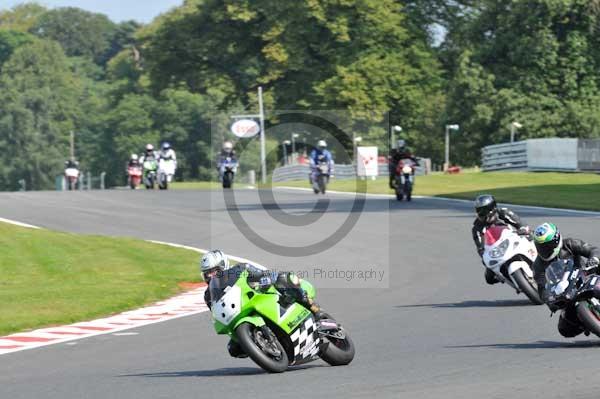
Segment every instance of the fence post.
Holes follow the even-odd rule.
[[[25,179],[20,179],[18,182],[20,186],[21,186],[19,191],[26,191],[26,183]]]
[[[78,179],[78,188],[81,192],[83,190],[84,182],[84,173],[80,173]]]
[[[89,192],[92,188],[92,179],[91,172],[88,171],[87,174],[87,189]]]
[[[105,182],[106,172],[102,172],[100,176],[100,186],[101,190],[105,190]]]
[[[248,176],[249,184],[253,186],[256,184],[256,174],[255,170],[251,170],[248,172]]]

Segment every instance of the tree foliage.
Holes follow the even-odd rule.
[[[84,170],[106,171],[109,185],[124,183],[124,164],[129,154],[140,152],[146,143],[172,142],[180,160],[177,179],[207,179],[214,175],[213,157],[222,140],[232,137],[227,132],[231,113],[256,112],[256,87],[263,86],[266,110],[338,110],[340,128],[363,137],[363,143],[379,146],[382,153],[388,149],[386,122],[403,126],[402,136],[416,152],[439,163],[443,156],[443,125],[456,122],[462,128],[453,136],[452,159],[467,165],[478,163],[481,146],[507,141],[512,121],[523,123],[518,137],[599,137],[600,1],[594,0],[328,0],[185,0],[183,4],[143,26],[133,21],[116,24],[103,15],[74,8],[50,8],[28,3],[0,12],[0,146],[12,149],[0,155],[0,189],[16,189],[18,180],[25,179],[29,188],[51,188],[69,154],[68,131],[76,131],[76,153]],[[268,144],[270,166],[275,164],[280,143],[298,128],[294,124],[273,129]],[[256,168],[259,152],[256,142],[236,143],[246,150],[242,168]],[[268,127],[278,125],[278,113],[269,111]],[[351,139],[341,140],[346,152],[352,152]],[[318,130],[306,137],[316,141]]]

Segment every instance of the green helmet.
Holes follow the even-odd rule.
[[[536,228],[534,232],[534,237],[535,245],[539,255],[543,260],[548,261],[552,260],[558,256],[562,247],[562,237],[556,225],[549,223],[544,223]]]

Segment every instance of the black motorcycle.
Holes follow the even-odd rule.
[[[560,259],[553,262],[546,270],[545,302],[548,304],[553,313],[571,306],[575,307],[578,320],[586,334],[592,333],[600,337],[600,276],[592,273],[584,268],[576,268],[573,259]]]

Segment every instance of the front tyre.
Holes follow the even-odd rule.
[[[517,286],[528,298],[534,305],[541,305],[544,303],[541,299],[537,290],[527,277],[522,269],[519,269],[512,273],[511,277],[515,282]]]
[[[280,373],[288,369],[289,361],[284,348],[272,332],[269,334],[265,333],[263,329],[255,326],[249,323],[241,323],[235,331],[238,341],[245,353],[259,366],[263,369],[271,373]]]
[[[600,315],[598,311],[593,305],[587,301],[579,302],[576,308],[578,318],[587,330],[596,335],[600,337]]]
[[[404,191],[406,196],[406,200],[410,202],[412,199],[412,185],[410,181],[408,179],[407,182],[405,184]]]
[[[323,194],[327,193],[326,192],[326,179],[325,175],[322,174],[318,176],[318,185],[319,191]]]

